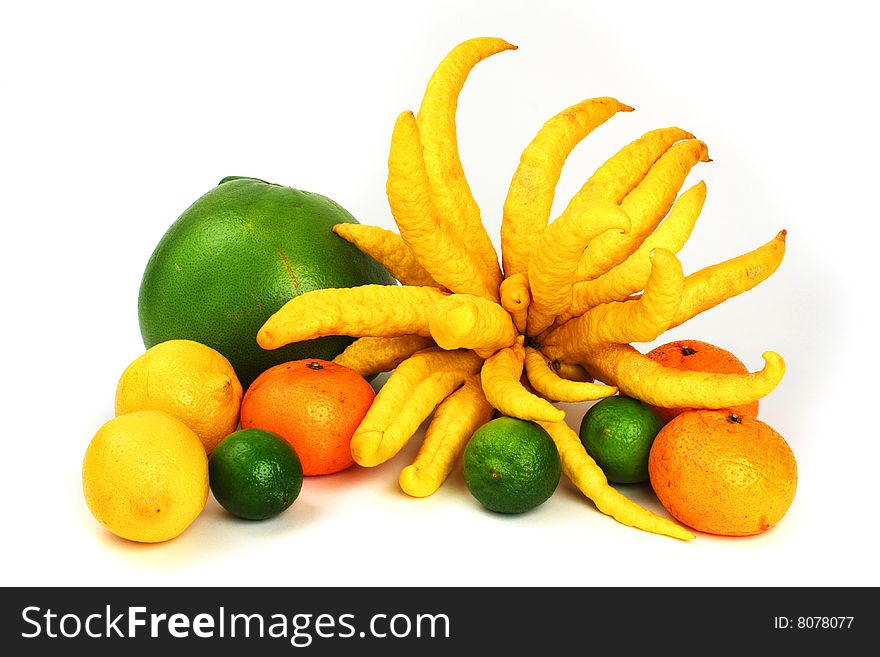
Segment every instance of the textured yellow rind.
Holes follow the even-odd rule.
[[[548,432],[556,445],[564,473],[586,497],[590,499],[602,513],[610,516],[622,524],[650,532],[682,540],[690,540],[696,537],[693,533],[672,521],[658,516],[627,498],[609,485],[603,472],[586,451],[576,433],[565,422],[538,422]]]
[[[517,329],[521,333],[525,333],[527,324],[527,313],[531,300],[531,296],[528,283],[528,276],[522,272],[509,276],[503,280],[500,289],[500,304],[510,314]]]
[[[611,302],[598,306],[550,331],[541,343],[547,353],[560,358],[571,357],[578,362],[583,349],[595,344],[607,342],[626,343],[634,341],[645,342],[653,340],[669,328],[680,306],[683,282],[683,276],[680,263],[675,255],[663,249],[656,249],[651,257],[652,268],[644,293],[640,298],[619,302]]]
[[[555,407],[549,402],[529,392],[520,381],[524,364],[524,350],[522,344],[518,343],[501,350],[486,360],[481,370],[481,379],[484,393],[492,406],[505,415],[525,420],[534,420],[557,421],[564,419],[564,411]]]
[[[531,302],[528,309],[527,334],[537,335],[550,326],[558,315],[564,312],[570,303],[571,290],[576,272],[584,250],[596,237],[608,232],[618,235],[630,228],[630,220],[624,211],[616,204],[601,201],[586,206],[576,215],[565,213],[543,229],[528,265],[528,278],[531,295]]]
[[[574,363],[569,363],[556,359],[552,361],[552,369],[562,378],[569,381],[588,382],[593,382],[593,378],[587,370],[581,365]]]
[[[503,268],[505,276],[527,272],[530,258],[549,219],[556,188],[564,162],[575,146],[597,127],[620,111],[632,111],[631,107],[622,104],[613,98],[606,97],[585,100],[564,110],[547,121],[523,152],[517,169],[512,179],[504,205],[501,233]]]
[[[475,350],[480,356],[487,357],[499,349],[513,344],[517,336],[517,331],[509,314],[499,305],[483,298],[471,295],[455,294],[442,299],[432,306],[429,316],[429,325],[432,337],[441,348],[448,349],[466,348]]]
[[[468,40],[456,46],[437,67],[427,85],[418,114],[418,122],[424,147],[424,161],[433,199],[439,213],[450,230],[466,237],[465,246],[479,264],[481,274],[490,288],[497,291],[501,281],[501,272],[496,251],[481,221],[479,208],[473,197],[460,160],[457,143],[456,114],[459,95],[472,68],[488,56],[517,48],[502,39],[481,37]]]
[[[675,142],[694,138],[692,134],[678,128],[670,127],[651,131],[626,146],[600,166],[571,200],[565,211],[577,212],[584,205],[597,200],[611,201],[619,204],[645,176],[653,165]]]
[[[624,235],[610,233],[597,239],[584,254],[577,272],[578,280],[591,280],[603,274],[622,262],[633,253],[668,213],[689,172],[699,161],[709,161],[706,145],[698,140],[687,140],[675,144],[657,160],[639,184],[621,201],[621,207],[631,219],[631,230]]]
[[[752,251],[715,265],[710,266],[685,277],[681,304],[672,325],[677,326],[700,313],[713,307],[728,299],[751,289],[772,275],[782,262],[785,253],[786,231],[782,230],[771,241]]]
[[[430,336],[428,317],[430,307],[447,295],[436,288],[389,285],[366,285],[352,288],[331,288],[311,291],[293,298],[268,319],[257,334],[257,341],[263,349],[275,349],[287,344],[329,335],[394,337],[412,334]]]
[[[439,349],[428,349],[416,353],[400,365],[391,375],[380,390],[366,415],[353,436],[351,444],[352,456],[357,463],[366,467],[376,466],[391,458],[400,450],[439,403],[448,396],[470,376],[480,371],[482,360],[471,351],[446,351]]]
[[[641,290],[645,287],[651,271],[650,253],[655,249],[665,249],[673,253],[678,253],[690,235],[703,207],[706,195],[706,183],[700,182],[682,194],[676,201],[666,219],[645,240],[635,252],[619,265],[595,279],[574,284],[571,289],[571,300],[568,308],[559,318],[559,323],[582,314],[591,308],[607,302],[624,300],[630,295]]]
[[[416,335],[405,335],[398,337],[363,337],[356,340],[334,359],[335,363],[350,368],[362,376],[366,377],[382,372],[391,371],[417,351],[434,346],[432,338]]]
[[[412,250],[420,265],[441,285],[454,292],[474,294],[497,300],[497,288],[486,278],[474,256],[466,249],[465,240],[469,235],[447,229],[432,199],[423,159],[418,127],[412,113],[407,111],[399,116],[394,127],[389,157],[386,190],[391,210],[403,240]]]
[[[616,394],[617,388],[613,386],[577,381],[561,378],[554,370],[547,358],[537,350],[526,346],[525,353],[525,367],[530,385],[541,395],[551,400],[570,403],[601,399]]]
[[[126,367],[117,384],[115,399],[115,414],[119,416],[142,410],[163,411],[181,421],[197,435],[209,455],[221,441],[238,427],[243,390],[233,367],[225,357],[206,345],[186,339],[170,339],[155,345],[140,355]]]
[[[383,228],[368,225],[343,223],[335,225],[332,231],[384,266],[392,276],[405,285],[441,287],[425,269],[421,266],[410,248],[399,235]]]
[[[779,384],[785,372],[785,363],[779,354],[768,350],[762,356],[766,364],[761,371],[747,374],[716,374],[703,372],[685,371],[663,366],[639,352],[630,345],[616,344],[596,345],[583,353],[584,362],[597,379],[618,386],[621,392],[655,406],[667,408],[723,408],[748,404],[766,396]]]
[[[475,431],[493,417],[495,410],[484,395],[479,375],[471,375],[461,387],[444,400],[437,408],[425,435],[425,439],[412,464],[404,468],[400,474],[399,483],[404,492],[415,497],[423,497],[433,494],[447,478],[460,454]]]

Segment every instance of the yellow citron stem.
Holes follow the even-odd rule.
[[[552,330],[541,342],[542,346],[555,356],[579,356],[581,349],[594,344],[606,342],[628,343],[632,341],[645,342],[653,340],[669,328],[680,305],[683,282],[683,276],[680,263],[675,255],[663,249],[656,249],[652,256],[652,269],[643,295],[638,299],[602,304]]]
[[[501,233],[503,267],[505,276],[527,272],[530,258],[549,219],[555,191],[564,162],[575,146],[597,127],[620,111],[632,111],[631,107],[619,103],[616,99],[605,97],[586,100],[566,109],[547,121],[524,151],[510,185],[504,205]]]
[[[599,380],[618,386],[621,392],[655,406],[666,408],[724,408],[751,403],[768,395],[780,383],[785,371],[785,365],[781,356],[769,350],[762,355],[766,365],[761,371],[747,374],[719,374],[682,370],[663,366],[639,352],[630,345],[604,344],[586,350],[583,354],[585,364]]]
[[[480,210],[469,187],[459,156],[457,141],[456,114],[459,95],[470,72],[477,63],[491,55],[517,48],[501,39],[480,37],[468,40],[456,46],[440,63],[428,82],[418,114],[418,122],[424,147],[424,162],[433,198],[440,215],[454,234],[466,236],[465,246],[479,264],[481,274],[489,288],[496,291],[501,281],[501,272],[497,254],[481,221]],[[456,292],[467,292],[456,288]]]
[[[429,318],[429,325],[432,336],[438,345],[445,349],[457,349],[462,348],[473,349],[480,355],[486,357],[503,347],[513,344],[517,336],[517,331],[510,316],[501,306],[486,299],[472,295],[454,294],[439,301],[431,307]]]
[[[432,338],[416,335],[406,335],[398,337],[363,337],[356,340],[340,354],[334,358],[334,362],[353,370],[365,377],[392,370],[416,352],[434,345]]]
[[[291,299],[267,320],[257,334],[257,341],[263,349],[275,349],[287,344],[329,335],[392,337],[410,334],[430,336],[428,317],[430,307],[447,295],[436,288],[387,285],[366,285],[352,288],[330,288],[311,291]]]
[[[706,186],[702,181],[682,194],[676,201],[667,217],[653,233],[647,237],[637,250],[623,262],[597,278],[592,280],[575,283],[571,289],[571,298],[569,306],[559,318],[559,324],[584,313],[592,307],[611,301],[625,300],[628,296],[641,290],[645,287],[651,271],[650,253],[655,249],[665,249],[676,254],[687,240],[699,216],[706,197]]]
[[[333,229],[335,233],[384,266],[389,273],[404,285],[441,287],[425,269],[421,266],[410,248],[399,235],[383,228],[362,224],[336,224]]]
[[[574,381],[562,378],[554,371],[551,362],[536,349],[528,347],[525,350],[525,368],[529,382],[538,393],[551,400],[570,403],[601,399],[613,395],[617,392],[617,387],[587,382]]]
[[[412,464],[404,468],[400,474],[399,483],[404,492],[415,497],[423,497],[433,494],[447,478],[469,439],[477,429],[491,419],[495,410],[483,394],[479,375],[471,375],[462,386],[448,397],[438,406],[426,432],[424,441]]]
[[[600,166],[572,199],[566,209],[575,212],[586,204],[599,200],[605,200],[619,204],[645,176],[654,163],[675,143],[682,140],[694,138],[692,134],[678,128],[670,127],[651,131],[626,146]]]
[[[527,275],[522,272],[509,276],[503,280],[500,289],[500,304],[510,314],[515,326],[520,333],[525,333],[527,322],[527,313],[531,298]]]
[[[700,313],[713,307],[728,299],[751,289],[771,276],[777,269],[781,263],[785,253],[786,231],[782,230],[771,241],[752,251],[715,265],[710,266],[685,277],[682,295],[682,301],[671,327],[677,326]]]
[[[491,405],[504,415],[527,420],[539,420],[554,421],[563,420],[565,412],[555,407],[549,402],[528,391],[520,381],[524,364],[524,350],[522,344],[519,342],[514,345],[500,350],[485,361],[481,373],[481,379],[484,392]]]
[[[698,140],[687,140],[675,144],[657,160],[639,184],[621,201],[621,207],[631,219],[631,230],[624,235],[610,233],[597,239],[583,255],[577,274],[578,280],[591,280],[603,274],[629,257],[656,227],[669,211],[691,168],[701,161],[709,161],[706,145]]]
[[[668,536],[682,540],[691,540],[696,536],[685,528],[670,520],[658,516],[625,497],[610,485],[601,469],[586,451],[577,434],[564,422],[538,422],[549,433],[555,444],[559,453],[563,472],[581,492],[595,504],[599,511],[610,516],[622,524],[649,532]]]
[[[497,284],[486,278],[474,256],[466,249],[465,238],[470,239],[468,234],[447,229],[431,196],[422,153],[418,127],[412,113],[407,111],[399,116],[394,127],[389,157],[386,190],[391,210],[403,240],[412,250],[420,265],[441,285],[454,292],[474,294],[497,300]]]
[[[438,349],[428,349],[419,352],[403,362],[391,375],[380,390],[370,408],[353,436],[351,443],[352,456],[359,465],[370,467],[375,466],[391,458],[401,449],[438,404],[462,384],[467,377],[479,371],[483,360],[470,351],[445,351]]]
[[[618,235],[630,227],[629,217],[618,205],[608,202],[596,202],[585,207],[576,215],[565,213],[543,230],[528,265],[528,277],[531,294],[531,303],[528,309],[527,334],[538,335],[553,323],[554,319],[568,307],[575,274],[585,248],[598,236],[606,232]]]

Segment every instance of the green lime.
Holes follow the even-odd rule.
[[[277,364],[307,358],[331,360],[354,340],[343,336],[329,336],[265,351],[256,342],[256,334],[267,319],[291,298],[314,289],[351,287],[369,284],[394,284],[394,280],[381,265],[332,232],[335,223],[358,223],[350,213],[327,197],[251,178],[229,177],[193,203],[166,232],[155,249],[146,266],[139,293],[138,310],[142,338],[147,348],[170,339],[189,339],[214,348],[229,360],[245,390],[260,373]]]
[[[467,444],[463,458],[463,469],[464,479],[471,494],[484,506],[493,511],[503,513],[522,513],[538,506],[551,497],[559,482],[561,473],[560,459],[556,446],[547,432],[535,423],[508,417],[501,417],[490,421],[478,429]]]
[[[609,481],[616,483],[638,483],[648,479],[648,457],[655,437],[663,426],[662,420],[642,401],[622,396],[614,396],[602,400],[593,405],[584,416],[579,431],[580,438],[586,450],[601,468]]]
[[[232,514],[245,519],[260,520],[274,517],[289,507],[299,495],[303,480],[302,468],[298,456],[290,445],[276,434],[258,429],[244,429],[229,435],[214,449],[209,460],[209,475],[211,491],[219,503]]]

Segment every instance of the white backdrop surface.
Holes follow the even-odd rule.
[[[2,188],[3,409],[3,585],[615,585],[878,585],[876,356],[877,134],[876,35],[862,3],[540,2],[256,2],[39,3],[6,4],[0,26],[4,100],[0,106],[0,184]],[[794,505],[779,526],[759,537],[735,539],[702,535],[688,544],[626,528],[596,511],[565,479],[549,502],[522,517],[486,513],[468,494],[458,469],[431,499],[411,500],[397,486],[397,473],[412,458],[417,441],[386,465],[307,480],[292,509],[270,522],[253,523],[232,519],[212,500],[194,525],[175,541],[149,547],[116,539],[91,519],[79,486],[82,455],[93,433],[112,416],[115,384],[124,367],[142,351],[135,304],[140,277],[155,243],[184,208],[228,174],[253,176],[330,196],[363,222],[393,227],[383,188],[393,118],[403,109],[417,109],[427,78],[450,47],[472,36],[500,36],[520,46],[477,65],[461,96],[458,121],[461,157],[487,226],[497,245],[502,203],[521,151],[546,118],[583,98],[611,95],[637,108],[597,129],[569,158],[556,193],[557,212],[603,159],[648,129],[678,124],[707,142],[714,162],[696,167],[690,179],[708,182],[708,201],[691,239],[680,254],[686,273],[754,248],[785,227],[789,232],[786,259],[772,279],[645,346],[685,337],[712,342],[733,350],[754,371],[764,350],[778,350],[788,362],[786,379],[762,405],[761,417],[788,438],[798,460],[800,481]],[[622,487],[627,494],[662,513],[647,485]],[[575,429],[587,406],[568,406]]]

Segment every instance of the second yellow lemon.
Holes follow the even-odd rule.
[[[115,408],[117,415],[143,410],[156,410],[163,411],[182,421],[198,436],[208,453],[225,437],[237,429],[242,395],[242,387],[229,361],[218,352],[200,343],[188,340],[169,340],[152,347],[130,364],[123,373],[117,386]]]

